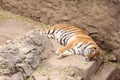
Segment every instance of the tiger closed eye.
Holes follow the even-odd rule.
[[[96,50],[98,48],[94,47],[93,46],[92,50]]]
[[[93,49],[98,49],[96,47]]]

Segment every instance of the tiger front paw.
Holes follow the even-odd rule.
[[[57,56],[58,55],[62,54],[58,49],[56,52]]]
[[[61,59],[65,57],[67,57],[63,54],[59,54],[57,58],[57,59]]]

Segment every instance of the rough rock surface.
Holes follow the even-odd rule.
[[[10,40],[6,42],[6,45],[2,46],[1,45],[0,52],[0,80],[26,80],[33,72],[38,67],[40,62],[43,61],[49,57],[49,54],[48,54],[52,49],[53,51],[52,47],[53,48],[51,43],[48,41],[51,41],[46,37],[44,36],[39,34],[39,31],[35,30],[33,30],[27,33],[23,36],[20,36],[13,40]],[[46,44],[46,42],[49,42],[49,43]]]
[[[111,54],[112,55],[109,55],[108,61],[113,62],[117,62],[117,57],[116,59],[115,55]]]
[[[120,0],[81,0],[42,0],[4,0],[0,0],[0,6],[4,9],[10,11],[14,13],[20,14],[45,23],[50,24],[55,24],[61,22],[66,22],[77,26],[81,28],[86,30],[99,44],[102,48],[112,50],[116,49],[116,50],[120,48],[120,9]]]
[[[120,63],[120,49],[116,50],[112,50],[114,51],[112,52]]]
[[[91,77],[91,80],[120,80],[120,76],[119,78],[120,74],[120,69],[117,68],[117,66],[108,64],[107,65],[103,65],[101,69],[100,67],[100,69],[96,74]]]

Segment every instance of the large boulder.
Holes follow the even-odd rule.
[[[11,40],[8,40],[6,43],[6,45],[0,47],[0,80],[26,80],[33,72],[38,67],[40,62],[43,61],[49,57],[49,53],[53,50],[52,44],[48,38],[42,35],[40,35],[38,30],[33,30],[29,32],[24,35],[20,36],[15,39]]]

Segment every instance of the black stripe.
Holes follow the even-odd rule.
[[[62,38],[67,35],[74,33],[72,32],[64,31],[61,36],[61,38]]]
[[[54,29],[50,34],[52,34],[56,31]]]
[[[58,33],[58,32],[63,30],[65,27],[60,27],[62,28],[57,29],[56,33]]]
[[[69,35],[75,33],[75,31],[70,30],[70,33],[69,30],[70,29],[72,28],[68,28],[68,30],[62,30],[66,28],[65,27],[63,27],[61,28],[56,31],[55,30],[56,34],[60,31],[64,32],[62,34],[61,32],[60,39],[60,43],[59,41],[60,44],[65,46],[67,43],[67,42],[73,35],[69,37]],[[73,30],[74,30],[74,29],[73,28]],[[67,38],[68,37],[70,38]]]
[[[82,43],[81,45],[76,48],[79,48],[84,44]]]
[[[90,45],[94,43],[90,43],[88,44],[84,47],[84,50]]]
[[[62,33],[62,35],[60,35],[60,43],[62,44],[63,43],[63,45],[65,45],[65,43],[63,43],[65,40],[69,36],[69,34],[68,35],[65,34],[66,32]],[[63,42],[62,41],[63,41]]]
[[[57,33],[63,29],[58,29],[60,30],[55,30],[56,32]]]
[[[48,35],[50,32],[50,28],[47,32]]]
[[[77,29],[75,29],[72,28],[67,30],[68,31],[76,32]],[[78,30],[79,30],[79,29],[78,28]]]
[[[66,39],[64,42],[65,42],[65,46],[67,44],[69,39],[74,36],[74,35],[75,34],[71,35],[67,38]]]
[[[51,38],[53,38],[54,40],[55,36],[54,34],[53,34],[51,34]]]
[[[65,31],[65,33],[68,32],[75,33],[75,30],[77,29],[73,29],[70,27],[69,26],[67,30],[62,30],[65,29],[67,28],[65,27],[63,27],[59,29],[55,32],[58,33],[59,31],[63,31],[61,30]],[[71,29],[71,30],[70,31],[70,29]]]
[[[70,52],[76,54],[76,51],[72,48],[68,50]]]
[[[83,50],[84,52],[88,46],[94,43],[88,43],[86,46],[85,45]],[[83,54],[81,55],[85,56],[83,51]]]
[[[82,43],[76,48],[80,49],[83,45],[83,43]],[[82,54],[83,55],[84,54],[81,49],[81,53],[80,52],[78,49],[79,54]]]
[[[66,38],[70,36],[68,35],[64,36],[62,39],[61,37],[61,42],[63,42],[64,47],[65,45],[65,40],[68,39]]]
[[[66,45],[66,38],[70,36],[71,33],[62,33],[62,35],[60,37],[60,41],[64,41],[65,42],[64,45]]]
[[[76,52],[72,47],[71,49],[73,50],[74,54],[76,54]]]
[[[69,49],[68,51],[72,53],[74,53]]]

